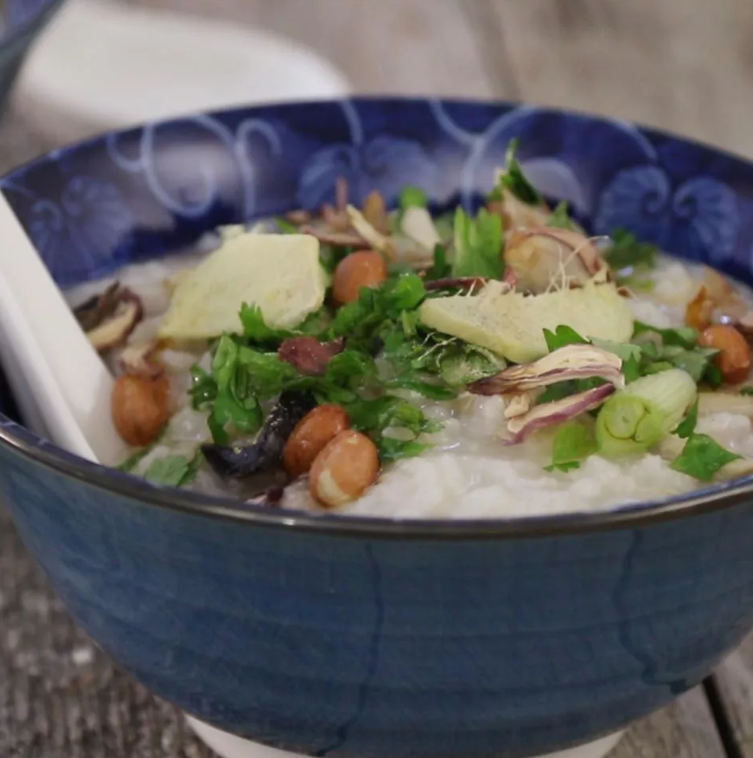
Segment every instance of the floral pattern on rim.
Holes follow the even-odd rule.
[[[740,229],[740,217],[736,195],[727,185],[710,177],[694,177],[674,189],[665,170],[655,165],[641,165],[620,171],[602,192],[593,223],[595,233],[606,234],[619,226],[631,229],[639,238],[652,241],[661,246],[671,248],[694,260],[708,259],[710,263],[719,265],[732,258]]]
[[[453,190],[468,205],[491,187],[495,167],[503,163],[506,144],[513,138],[521,138],[521,162],[545,194],[565,199],[598,234],[622,225],[678,254],[720,265],[730,273],[747,274],[750,264],[749,244],[743,242],[743,221],[753,203],[730,187],[745,165],[726,155],[708,169],[715,152],[702,146],[666,137],[625,123],[531,106],[401,98],[368,99],[242,109],[178,119],[107,136],[104,141],[107,164],[95,141],[83,148],[62,149],[49,158],[44,172],[58,174],[52,183],[36,181],[34,164],[17,172],[3,185],[57,279],[66,284],[119,265],[126,259],[155,257],[190,244],[209,227],[282,211],[294,204],[311,207],[332,199],[337,176],[349,179],[352,200],[359,203],[371,189],[380,189],[391,203],[406,183],[421,185],[437,203],[446,201]],[[94,150],[98,184],[87,187],[89,151]],[[51,198],[50,186],[58,186],[59,204]],[[84,194],[80,200],[61,200],[76,192]]]
[[[103,179],[87,176],[75,176],[64,185],[58,203],[47,199],[36,201],[32,207],[32,214],[27,229],[35,246],[53,272],[64,266],[71,247],[75,248],[81,257],[79,265],[86,272],[106,271],[112,254],[132,229],[133,219],[131,212],[117,186]]]

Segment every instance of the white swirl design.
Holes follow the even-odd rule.
[[[245,217],[253,216],[256,205],[256,196],[253,167],[253,156],[248,154],[247,139],[254,134],[262,137],[271,153],[277,157],[281,156],[282,148],[279,136],[272,125],[260,119],[252,118],[242,121],[234,133],[216,118],[201,115],[167,123],[156,123],[145,126],[140,134],[138,154],[133,158],[125,154],[117,143],[124,137],[117,134],[107,137],[107,150],[114,163],[123,171],[143,174],[150,190],[161,205],[176,215],[189,219],[199,219],[206,214],[223,193],[219,183],[228,186],[228,174],[224,167],[225,162],[238,175],[242,196],[241,208]],[[217,140],[217,147],[224,151],[224,158],[214,150],[197,150],[190,142],[184,150],[173,147],[157,148],[158,132],[162,129],[172,132],[182,126],[202,129]],[[158,161],[165,161],[167,170],[164,177],[160,177]]]
[[[379,103],[347,100],[328,105],[318,104],[311,118],[318,123],[308,134],[306,118],[294,109],[250,111],[245,119],[242,113],[192,116],[109,136],[104,143],[111,164],[102,171],[103,180],[82,175],[66,178],[58,200],[48,197],[42,184],[25,185],[22,173],[3,183],[25,209],[27,227],[55,273],[103,266],[133,229],[134,217],[146,226],[140,206],[145,186],[154,199],[152,207],[181,230],[185,220],[193,231],[214,221],[218,207],[249,220],[259,213],[280,210],[292,200],[308,209],[332,200],[337,177],[348,179],[352,201],[357,203],[376,188],[393,202],[407,182],[424,188],[439,202],[458,190],[463,204],[470,205],[492,186],[494,170],[503,163],[508,140],[519,136],[526,147],[522,166],[537,187],[549,197],[567,200],[582,218],[591,218],[595,233],[607,233],[619,225],[688,256],[721,263],[735,258],[743,216],[736,192],[716,178],[684,174],[679,186],[666,169],[651,137],[627,122],[604,121],[528,106],[466,112],[466,105],[433,99],[416,103],[416,121],[393,122],[387,132]],[[77,154],[65,148],[48,158],[56,171]],[[75,245],[77,262],[63,263],[65,245]],[[341,141],[326,141],[329,124]],[[68,167],[59,169],[62,176],[71,177]],[[45,200],[35,201],[31,186]]]
[[[726,185],[708,177],[697,177],[680,186],[674,196],[672,210],[678,218],[690,220],[693,229],[694,257],[700,258],[706,253],[712,263],[721,263],[733,257],[740,224],[737,199],[733,191]]]
[[[740,228],[740,219],[736,195],[727,185],[709,177],[697,177],[684,182],[673,192],[670,180],[664,169],[654,165],[642,165],[620,171],[602,193],[598,210],[593,221],[596,233],[605,234],[617,227],[628,228],[640,237],[662,244],[673,251],[695,259],[707,259],[713,263],[721,263],[733,257]]]

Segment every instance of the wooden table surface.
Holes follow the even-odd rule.
[[[563,106],[634,120],[678,132],[753,157],[753,130],[748,106],[753,85],[753,4],[738,0],[508,0],[116,0],[224,18],[287,35],[323,53],[345,72],[357,93],[402,93],[496,97]],[[7,518],[0,516],[0,756],[23,758],[208,758],[210,754],[186,730],[177,714],[119,672],[76,629],[25,552]],[[713,679],[630,729],[612,755],[617,758],[753,758],[753,638],[721,664]],[[0,129],[0,170],[5,170],[51,147],[12,106]]]

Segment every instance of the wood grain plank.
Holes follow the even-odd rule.
[[[753,635],[745,640],[741,646],[724,660],[715,673],[715,680],[735,741],[739,747],[741,755],[745,758],[753,758]]]
[[[382,0],[375,2],[359,0],[191,0],[138,0],[141,5],[178,10],[235,21],[288,36],[326,56],[348,76],[356,92],[364,94],[428,94],[450,96],[489,96],[491,91],[471,27],[456,0]]]
[[[522,98],[538,103],[567,107],[634,120],[707,141],[753,157],[753,132],[750,128],[749,94],[753,88],[753,47],[750,42],[753,25],[753,4],[735,0],[718,0],[712,4],[701,0],[540,0],[480,0],[490,6],[497,23],[484,26],[489,40],[504,40],[502,47],[511,60]],[[487,43],[484,49],[495,50],[494,45]]]
[[[725,753],[705,696],[701,688],[696,688],[681,697],[660,711],[642,720],[629,729],[624,738],[608,758],[725,758]]]

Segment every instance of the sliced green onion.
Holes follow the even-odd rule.
[[[608,457],[618,457],[646,451],[672,432],[682,420],[688,409],[695,401],[697,394],[696,384],[690,375],[679,369],[670,369],[659,373],[643,377],[633,382],[606,401],[599,412],[596,423],[596,438],[599,452]]]

